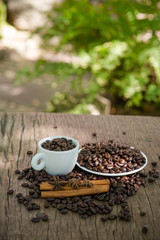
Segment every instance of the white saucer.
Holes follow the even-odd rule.
[[[140,171],[147,165],[148,161],[147,157],[146,156],[143,152],[140,151],[140,152],[146,160],[145,164],[138,169],[131,171],[123,173],[104,173],[93,171],[81,166],[77,161],[77,166],[83,170],[96,175],[107,176],[113,177],[124,176],[134,174]],[[80,148],[79,153],[81,150]],[[130,148],[135,148],[133,147],[132,147]]]

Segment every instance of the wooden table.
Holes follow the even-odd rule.
[[[133,218],[132,222],[124,222],[119,220],[103,222],[100,219],[100,215],[90,217],[89,219],[84,220],[77,214],[70,213],[66,215],[62,215],[55,209],[44,209],[42,205],[41,211],[46,212],[49,216],[49,222],[42,222],[35,224],[30,221],[31,217],[35,215],[35,212],[30,212],[26,211],[25,207],[17,203],[14,195],[18,192],[25,192],[25,189],[21,187],[14,172],[16,168],[23,169],[30,166],[31,157],[26,154],[27,150],[32,150],[35,154],[37,150],[37,141],[42,138],[49,136],[57,136],[61,135],[76,138],[82,144],[88,142],[103,141],[111,139],[115,139],[121,142],[127,143],[140,149],[147,155],[149,162],[145,170],[151,169],[151,161],[158,161],[158,165],[157,169],[160,168],[160,161],[157,156],[160,156],[160,117],[110,116],[73,115],[65,114],[28,113],[5,114],[1,112],[0,117],[0,210],[0,240],[20,239],[25,240],[43,240],[50,239],[57,240],[88,239],[95,240],[118,239],[129,240],[131,239],[136,240],[146,239],[151,240],[160,240],[160,182],[159,178],[155,183],[148,183],[146,188],[141,187],[136,195],[128,200],[131,210]],[[15,191],[13,196],[8,196],[7,191],[10,187]],[[143,226],[147,226],[148,230],[147,234],[142,234],[141,230]],[[140,210],[146,211],[146,216],[140,217]],[[114,213],[118,212],[118,206],[114,206]],[[92,136],[93,131],[97,133],[97,137]]]

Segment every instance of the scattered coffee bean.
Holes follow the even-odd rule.
[[[140,173],[140,176],[145,178],[149,175],[147,173]]]
[[[155,181],[154,177],[149,177],[148,180],[149,184],[150,183]]]
[[[23,179],[23,177],[24,176],[20,175],[18,177],[19,181],[21,179]]]
[[[57,209],[59,210],[61,210],[67,207],[66,206],[65,204],[58,204]]]
[[[8,190],[7,194],[10,195],[12,195],[14,192],[15,191],[11,189],[9,190]]]
[[[72,149],[76,147],[76,145],[71,141],[73,140],[68,139],[61,137],[63,138],[56,138],[50,141],[50,140],[45,141],[47,142],[43,142],[41,146],[46,149],[52,151],[67,151]]]
[[[121,133],[124,135],[126,135],[126,132],[124,131]]]
[[[27,151],[27,155],[32,155],[34,153],[31,151]]]
[[[55,129],[57,129],[57,126],[52,127]]]
[[[92,136],[95,137],[97,136],[97,133],[93,132],[95,133],[92,133]]]
[[[154,178],[159,178],[159,173],[156,173],[154,174],[153,175]]]
[[[143,228],[142,226],[142,233],[147,233],[148,229],[148,228],[144,226]]]
[[[17,202],[22,203],[24,202],[24,197],[19,197],[17,200]]]
[[[16,194],[17,199],[18,198],[23,196],[23,194],[21,193],[17,193],[19,194]]]
[[[28,204],[30,205],[27,205],[26,209],[29,211],[31,211],[33,209],[32,205]]]
[[[149,171],[149,175],[151,175],[155,173],[155,171],[153,169]]]
[[[62,209],[59,211],[63,214],[67,214],[68,212],[69,211],[65,208],[63,209]]]
[[[42,221],[48,221],[48,216],[46,214],[42,219]]]
[[[29,193],[31,196],[35,194],[35,191],[31,190],[33,191],[29,191]]]
[[[50,203],[46,201],[44,205],[45,208],[49,208],[50,207]]]
[[[152,165],[155,166],[157,165],[157,162],[151,162]]]
[[[24,187],[29,187],[29,184],[27,183],[22,183],[21,186]]]
[[[117,216],[113,214],[109,214],[111,215],[108,215],[108,220],[114,220],[118,217]]]
[[[54,208],[56,208],[57,204],[55,202],[50,205]]]
[[[141,211],[140,214],[140,216],[145,216],[146,214],[146,212]]]
[[[37,199],[39,198],[38,194],[34,194],[33,196],[32,194],[32,198]]]
[[[107,215],[103,217],[101,217],[101,220],[105,222],[106,221],[108,220],[108,216]]]
[[[34,217],[30,220],[34,223],[36,223],[40,222],[40,219],[36,217]]]
[[[47,198],[48,203],[49,202],[52,202],[56,199],[52,198]],[[58,200],[58,199],[57,198],[57,200]],[[59,201],[60,201],[60,200],[59,199]]]
[[[34,204],[32,208],[34,209],[32,210],[39,210],[40,208],[40,206],[36,204],[35,205]]]
[[[87,214],[83,214],[82,217],[83,219],[87,219],[89,216]]]
[[[29,202],[27,201],[23,201],[23,205],[28,206],[29,204]]]
[[[18,170],[15,170],[15,174],[20,174],[20,170],[16,169]]]

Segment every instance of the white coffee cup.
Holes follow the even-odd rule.
[[[43,169],[50,175],[65,175],[72,171],[77,161],[79,150],[79,145],[78,141],[72,138],[63,136],[56,136],[52,137],[49,137],[42,139],[38,142],[38,149],[39,153],[36,154],[32,159],[31,164],[32,168],[38,171],[42,170]],[[68,140],[72,140],[76,147],[70,150],[64,151],[51,151],[46,149],[42,147],[42,143],[45,142],[47,141],[45,140],[52,140],[55,138],[65,138]],[[38,165],[39,160],[41,160],[41,161]]]

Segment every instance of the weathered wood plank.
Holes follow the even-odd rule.
[[[28,191],[20,186],[21,182],[17,182],[17,176],[13,173],[17,167],[21,169],[30,166],[31,157],[26,154],[27,150],[32,150],[35,154],[37,150],[37,141],[43,137],[64,135],[76,138],[82,144],[88,142],[103,141],[111,139],[115,139],[120,142],[125,142],[143,151],[148,157],[149,163],[145,170],[146,171],[151,168],[150,161],[158,161],[158,169],[160,166],[160,162],[157,157],[160,156],[160,117],[119,116],[102,116],[80,115],[58,114],[30,113],[22,114],[23,113],[11,114],[0,113],[0,118],[0,239],[5,240],[15,239],[16,240],[23,239],[27,240],[32,239],[63,239],[68,240],[75,239],[79,240],[92,239],[104,240],[105,239],[139,239],[158,240],[160,235],[160,230],[159,226],[160,218],[160,179],[152,184],[147,184],[147,188],[141,187],[137,194],[128,200],[131,207],[133,216],[132,222],[110,221],[103,223],[98,215],[85,220],[81,219],[79,215],[70,213],[65,216],[60,214],[56,209],[45,209],[44,211],[49,214],[51,220],[47,223],[32,224],[29,219],[36,214],[32,212],[27,212],[23,206],[18,205],[14,196],[7,196],[6,192],[9,188],[13,188],[16,193]],[[148,226],[148,232],[145,236],[140,232],[143,225]],[[147,211],[146,217],[139,217],[140,210]],[[43,200],[37,200],[41,205],[41,211],[43,211]],[[97,137],[92,136],[93,131],[97,133]],[[118,207],[114,207],[114,212],[118,211]],[[122,133],[126,131],[126,136]]]

